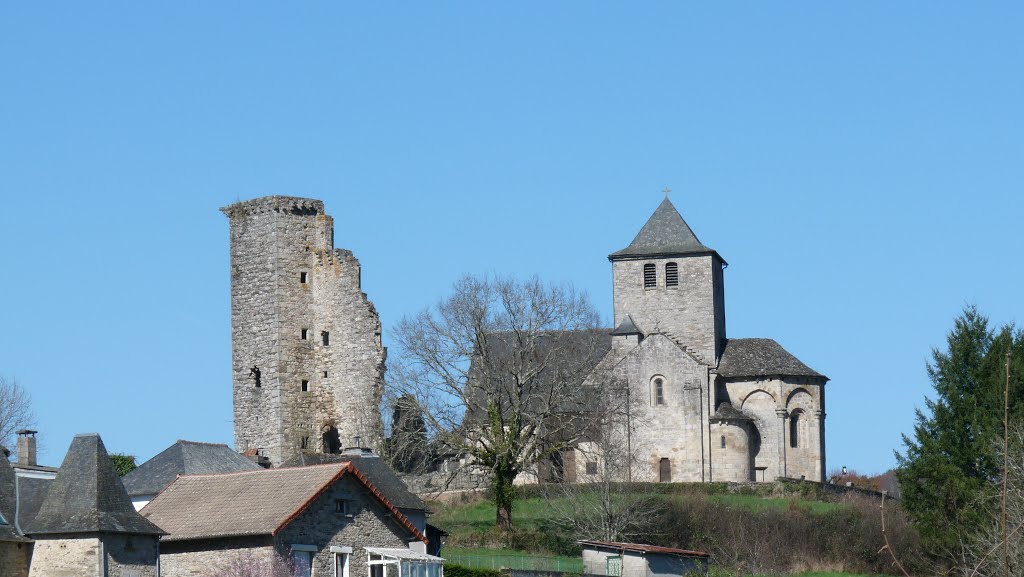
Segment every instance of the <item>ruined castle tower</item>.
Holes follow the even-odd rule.
[[[382,390],[386,351],[381,342],[381,326],[376,310],[361,289],[359,261],[347,250],[334,248],[332,218],[325,213],[322,201],[296,197],[271,196],[236,203],[222,209],[230,221],[232,364],[235,445],[238,451],[261,449],[275,467],[300,451],[334,453],[350,445],[376,446],[380,435],[379,403]]]

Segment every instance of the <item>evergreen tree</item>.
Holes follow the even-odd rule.
[[[964,309],[948,336],[946,351],[935,349],[926,370],[935,390],[934,397],[926,400],[926,411],[917,410],[913,438],[904,435],[905,453],[896,455],[899,463],[897,474],[901,487],[904,508],[914,518],[927,546],[935,553],[955,563],[963,558],[963,547],[993,513],[981,504],[988,502],[987,495],[996,490],[1002,466],[999,450],[1003,429],[1003,394],[1005,353],[1012,347],[1018,360],[1024,352],[1024,338],[1009,325],[994,333],[989,327],[988,319],[971,306]],[[1019,415],[1024,404],[1018,388],[1010,393],[1011,415]],[[1017,361],[1016,366],[1019,375],[1021,365]]]

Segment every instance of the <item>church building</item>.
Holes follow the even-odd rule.
[[[696,482],[727,481],[772,481],[779,477],[825,481],[825,385],[828,378],[810,368],[770,338],[727,338],[724,291],[725,260],[713,249],[703,245],[667,197],[628,246],[611,254],[614,300],[614,326],[611,347],[590,378],[610,376],[627,384],[635,405],[630,444],[646,472],[633,480]],[[597,463],[582,450],[570,460],[575,463],[575,478],[582,481],[597,471]]]

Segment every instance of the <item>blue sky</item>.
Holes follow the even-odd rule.
[[[889,2],[589,2],[229,3],[1,3],[0,8],[0,374],[16,378],[33,394],[46,464],[58,464],[74,433],[98,431],[110,449],[149,458],[179,438],[231,443],[228,223],[217,209],[238,200],[275,193],[322,198],[336,221],[336,245],[354,250],[362,263],[364,287],[382,315],[385,345],[396,320],[436,302],[462,273],[533,274],[578,285],[611,317],[610,253],[627,245],[662,198],[663,187],[703,242],[728,259],[726,295],[729,336],[772,338],[828,377],[828,465],[878,473],[894,464],[893,454],[929,389],[924,365],[964,304],[975,303],[996,322],[1020,320],[1022,183],[1024,179],[1024,9],[1019,3]]]

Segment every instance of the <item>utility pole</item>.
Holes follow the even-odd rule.
[[[626,392],[626,400],[627,404],[626,408],[627,424],[627,476],[628,482],[631,486],[632,480],[632,464],[633,458],[631,444],[631,387],[627,381]]]
[[[1008,550],[1007,517],[1008,470],[1008,461],[1009,457],[1008,450],[1009,423],[1008,416],[1010,371],[1011,349],[1008,348],[1006,355],[1005,368],[1004,403],[1004,445],[1003,476],[1001,518],[1002,531],[1003,553],[1004,577],[1009,577]],[[1012,348],[1012,339],[1008,345]]]

